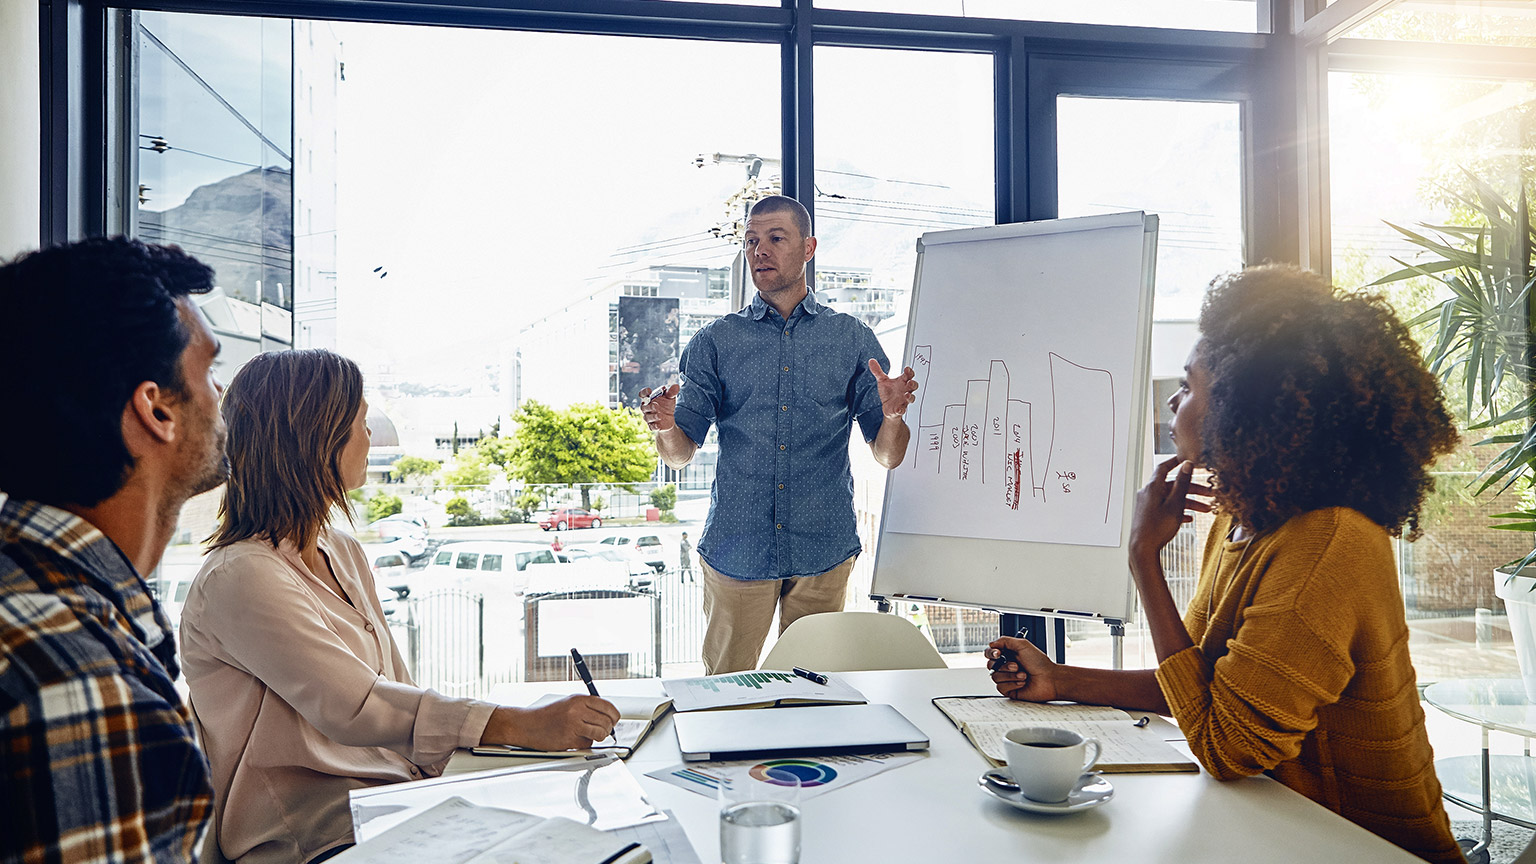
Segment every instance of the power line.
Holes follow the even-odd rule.
[[[910,210],[939,213],[945,215],[972,215],[991,219],[995,213],[990,209],[970,208],[948,205],[927,204],[918,202],[906,202],[887,199],[877,199],[843,196],[827,196],[827,201],[844,202],[851,204],[862,204],[883,209]]]
[[[950,189],[949,185],[905,180],[897,180],[859,173],[839,171],[829,169],[817,168],[814,173],[822,173],[861,178],[896,184],[913,185],[941,189]]]
[[[292,157],[264,134],[214,88],[163,42],[150,31],[148,27],[140,23],[140,29],[146,37],[199,84],[249,130],[286,160],[292,163]]]
[[[185,148],[167,145],[163,149],[152,146],[142,146],[138,149],[157,153],[174,152],[185,153],[224,162],[258,169],[263,167],[259,165],[221,157]]]

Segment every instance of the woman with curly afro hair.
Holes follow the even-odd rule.
[[[1462,862],[1445,813],[1408,650],[1409,637],[1390,538],[1418,534],[1418,509],[1433,483],[1427,469],[1458,440],[1440,393],[1407,329],[1379,299],[1340,294],[1315,274],[1287,266],[1264,265],[1216,280],[1207,296],[1183,383],[1170,401],[1177,455],[1159,464],[1136,500],[1128,558],[1160,663],[1154,670],[1105,670],[1056,665],[1025,640],[999,638],[988,655],[1009,648],[1019,660],[994,663],[994,682],[1010,698],[1032,701],[1067,700],[1172,714],[1194,754],[1210,774],[1224,780],[1264,773],[1427,861]],[[1192,512],[1216,512],[1194,598],[1180,620],[1158,556]],[[1192,480],[1197,464],[1210,472],[1209,485]]]

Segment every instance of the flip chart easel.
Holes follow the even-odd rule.
[[[1117,661],[1122,652],[1123,624],[1134,614],[1135,594],[1126,562],[1133,498],[1142,476],[1149,382],[1149,356],[1158,217],[1136,212],[930,233],[920,238],[905,355],[921,387],[907,416],[914,435],[905,459],[888,479],[871,593],[876,601],[903,600],[1058,618],[1102,620],[1111,627]]]

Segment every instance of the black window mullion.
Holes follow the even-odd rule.
[[[783,118],[783,194],[799,201],[810,211],[814,222],[815,209],[814,156],[814,49],[812,0],[784,0],[785,7],[792,11],[793,23],[785,38],[781,71],[783,78],[782,102]],[[814,278],[809,271],[806,277]]]
[[[1030,150],[1029,145],[1029,97],[1027,71],[1028,54],[1023,38],[1010,39],[1008,46],[995,54],[995,122],[996,220],[999,225],[1028,220]]]

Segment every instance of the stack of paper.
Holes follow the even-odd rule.
[[[527,813],[477,806],[459,797],[452,797],[335,857],[338,864],[414,864],[426,860],[446,864],[638,864],[652,862],[652,856],[642,843],[603,832],[564,817],[544,818]]]

